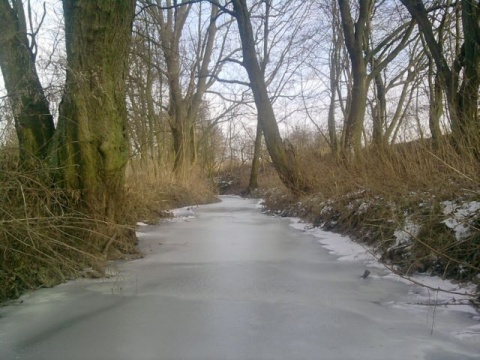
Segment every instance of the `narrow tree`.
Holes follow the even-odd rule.
[[[330,87],[330,100],[328,114],[328,127],[329,143],[333,154],[337,157],[340,149],[340,145],[337,136],[335,117],[335,113],[337,97],[337,94],[340,90],[341,70],[343,51],[342,43],[344,42],[341,28],[336,0],[333,0],[327,10],[331,13],[332,21],[331,32],[332,39],[331,46],[329,50],[329,73],[330,77],[329,81]]]
[[[231,14],[236,18],[242,45],[243,60],[243,64],[248,74],[258,114],[258,120],[264,135],[267,148],[273,163],[284,185],[296,194],[310,190],[310,186],[306,177],[301,174],[295,154],[294,149],[288,146],[282,141],[265,80],[256,52],[255,45],[255,41],[248,7],[245,0],[232,0],[234,10]]]
[[[292,76],[306,59],[309,51],[307,39],[312,35],[302,27],[306,17],[312,7],[312,3],[289,1],[275,2],[271,0],[265,0],[256,5],[257,10],[254,16],[261,19],[261,23],[256,35],[257,52],[261,71],[269,92],[270,101],[274,103],[278,100],[287,84],[291,82]],[[260,163],[260,153],[262,149],[262,142],[263,134],[259,120],[257,122],[257,129],[254,144],[254,150],[248,188],[248,193],[258,187],[258,175]]]

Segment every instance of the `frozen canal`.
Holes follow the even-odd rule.
[[[419,299],[413,286],[388,278],[385,270],[370,266],[371,275],[364,279],[360,277],[366,268],[365,263],[354,261],[339,261],[318,243],[319,239],[306,232],[293,229],[288,220],[261,215],[255,200],[224,197],[222,203],[198,207],[191,214],[195,217],[140,228],[141,248],[147,256],[143,259],[118,264],[111,270],[116,274],[109,279],[76,281],[50,289],[44,289],[25,296],[21,304],[0,308],[0,359],[59,360],[163,360],[211,360],[246,359],[257,360],[334,359],[403,360],[418,359],[445,360],[480,359],[479,317],[473,309],[460,306],[434,308],[415,304]]]

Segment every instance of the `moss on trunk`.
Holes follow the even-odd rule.
[[[87,213],[102,221],[118,223],[119,206],[124,192],[124,172],[129,154],[129,147],[126,128],[127,116],[125,100],[125,80],[127,72],[127,62],[135,4],[135,0],[104,0],[100,1],[82,0],[64,0],[67,57],[68,61],[66,87],[60,108],[59,124],[55,139],[54,159],[59,170],[59,180],[63,187],[77,194]]]

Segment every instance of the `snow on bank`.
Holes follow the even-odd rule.
[[[391,249],[398,247],[402,245],[406,245],[412,243],[412,238],[416,237],[420,231],[421,226],[415,223],[407,216],[405,218],[405,225],[400,229],[396,229],[393,234],[396,240],[395,245],[392,246]]]
[[[304,223],[300,218],[290,218],[291,222],[290,226],[295,229],[308,233],[318,238],[318,242],[332,254],[338,256],[338,260],[343,261],[362,261],[370,268],[383,269],[380,275],[376,274],[372,274],[372,278],[380,278],[391,279],[413,285],[409,292],[415,295],[416,303],[411,305],[443,305],[452,309],[478,315],[478,311],[474,307],[467,305],[470,298],[469,294],[475,294],[475,286],[472,284],[463,285],[455,284],[451,281],[442,279],[437,276],[432,276],[420,274],[415,274],[408,278],[402,277],[389,270],[385,265],[381,264],[373,254],[373,250],[359,244],[353,241],[348,237],[338,234],[325,231],[310,224]],[[480,331],[475,334],[480,337]]]
[[[255,204],[255,208],[258,209],[262,209],[262,211],[265,207],[265,200],[263,199],[258,199],[257,203]]]
[[[290,226],[298,230],[311,234],[319,239],[318,242],[331,253],[339,257],[338,260],[343,261],[363,261],[370,266],[375,267],[378,263],[374,256],[359,244],[352,241],[347,237],[334,233],[325,231],[310,224],[306,224],[299,218],[290,218],[291,222]]]
[[[174,217],[168,220],[173,221],[177,221],[181,222],[184,221],[188,221],[197,217],[197,215],[195,211],[196,208],[198,208],[198,204],[197,206],[189,206],[181,208],[171,210],[172,213]]]
[[[457,240],[460,241],[466,238],[470,233],[472,220],[479,211],[480,213],[480,202],[476,201],[465,202],[459,204],[453,201],[445,201],[441,204],[444,206],[444,215],[448,216],[443,222],[446,226],[454,231]]]
[[[198,205],[194,206],[188,206],[181,208],[174,209],[170,210],[172,217],[166,219],[162,219],[162,221],[173,222],[187,222],[197,217],[195,209],[199,207]],[[140,221],[136,223],[137,227],[136,231],[136,235],[138,238],[145,237],[147,233],[142,230],[150,225],[145,222]]]

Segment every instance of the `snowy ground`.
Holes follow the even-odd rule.
[[[221,203],[181,209],[175,212],[177,217],[157,225],[139,225],[140,248],[146,255],[144,259],[115,263],[110,270],[111,277],[98,280],[79,280],[50,289],[43,289],[24,296],[16,306],[0,308],[0,359],[31,360],[85,360],[89,359],[142,360],[202,360],[249,359],[253,360],[334,359],[403,360],[407,359],[464,360],[480,359],[480,319],[475,309],[466,305],[426,306],[425,302],[451,300],[451,296],[404,282],[378,264],[365,250],[341,236],[320,231],[296,220],[286,220],[260,214],[256,201],[224,196]],[[361,276],[367,268],[371,272],[364,280]]]

